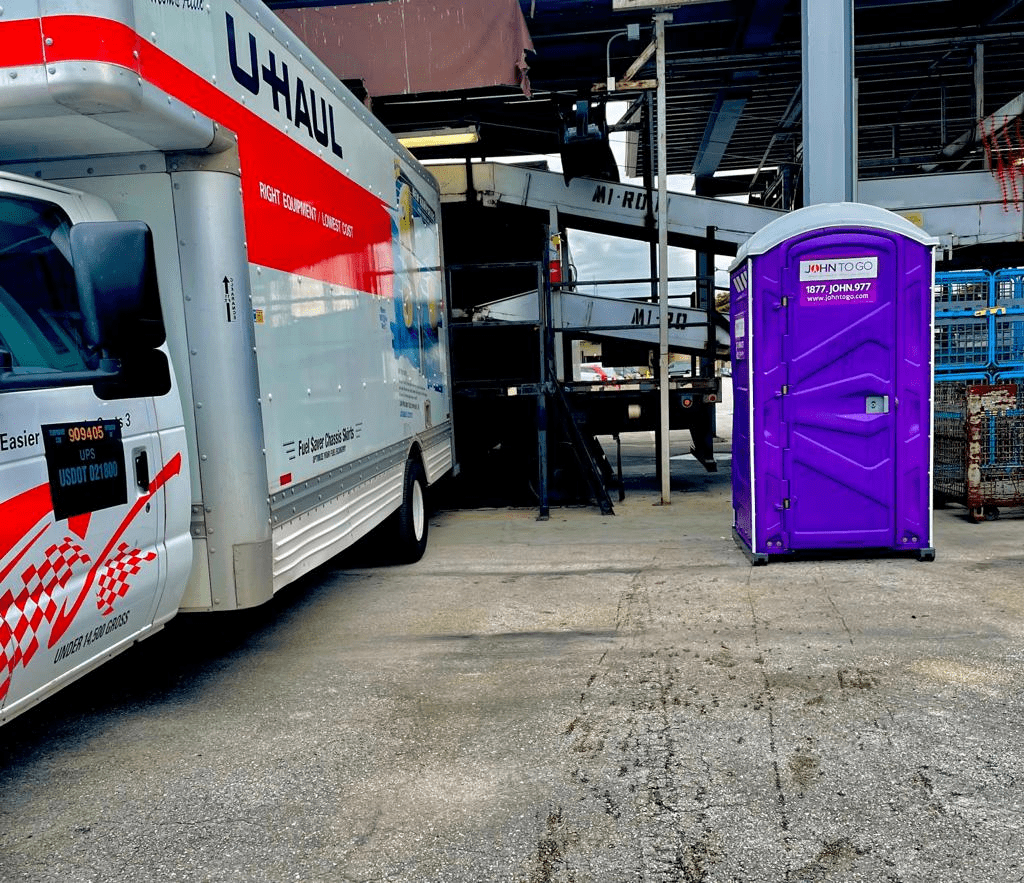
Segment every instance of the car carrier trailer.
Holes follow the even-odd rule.
[[[0,22],[0,390],[0,723],[7,720],[165,624],[180,610],[219,611],[255,606],[377,527],[392,529],[394,560],[415,560],[427,542],[424,489],[455,468],[438,193],[433,179],[264,5],[254,0],[66,0],[6,0]]]

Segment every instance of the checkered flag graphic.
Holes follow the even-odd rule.
[[[140,571],[142,563],[156,558],[154,551],[143,554],[140,550],[130,548],[125,542],[118,546],[116,554],[104,562],[98,579],[97,596],[97,606],[102,616],[110,614],[116,601],[127,593],[130,587],[130,579]]]
[[[38,633],[43,621],[51,622],[58,608],[53,598],[54,590],[67,584],[76,565],[89,563],[90,559],[83,548],[66,536],[62,542],[47,547],[42,565],[31,565],[22,572],[22,587],[17,590],[6,589],[0,596],[0,700],[6,695],[13,672],[19,664],[26,665],[39,647]]]

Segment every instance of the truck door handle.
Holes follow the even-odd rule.
[[[136,452],[134,458],[135,478],[137,486],[144,491],[148,491],[150,485],[148,461],[148,455],[147,450],[143,449]]]

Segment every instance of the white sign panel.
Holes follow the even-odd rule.
[[[822,258],[800,261],[800,281],[807,281],[878,278],[878,256],[864,256],[862,257],[836,258]]]

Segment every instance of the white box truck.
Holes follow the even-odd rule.
[[[258,0],[3,0],[0,29],[0,724],[160,627],[180,610],[211,611],[253,607],[378,526],[393,531],[395,560],[416,560],[426,544],[424,489],[455,468],[438,192],[432,178],[301,43]]]

